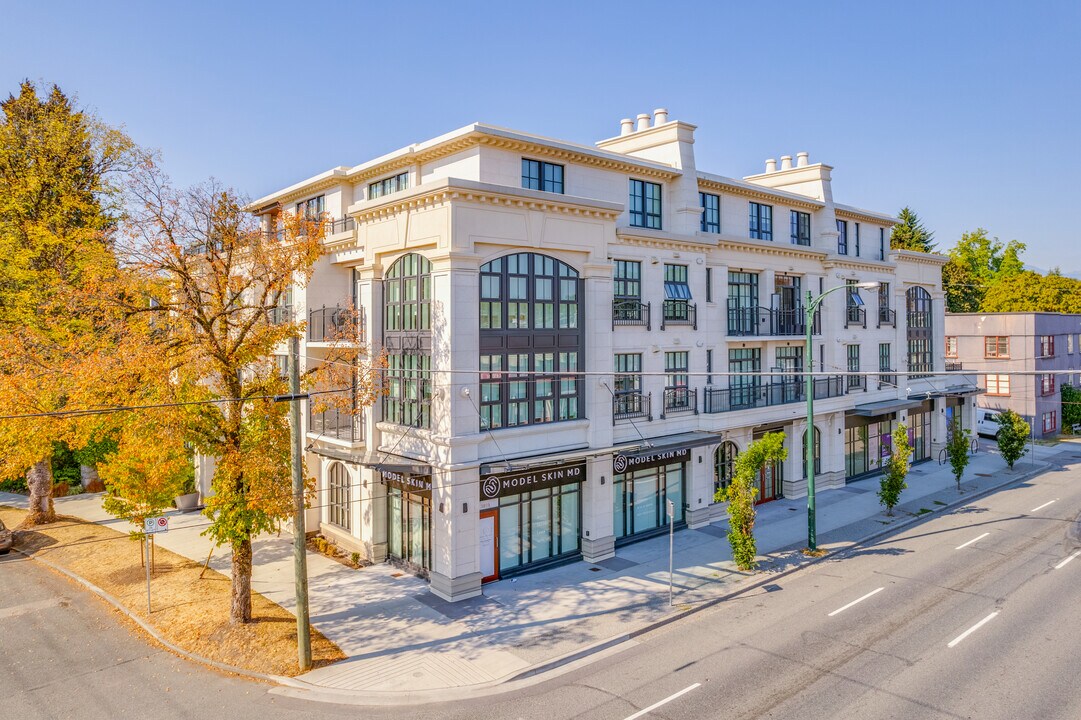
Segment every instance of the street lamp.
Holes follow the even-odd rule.
[[[808,524],[808,548],[812,551],[817,551],[815,496],[815,480],[814,455],[813,376],[810,369],[813,367],[812,334],[814,313],[826,295],[837,290],[853,287],[859,289],[872,289],[880,287],[880,283],[875,280],[851,285],[838,286],[825,291],[816,298],[812,298],[811,292],[807,291],[807,304],[805,308],[805,344],[804,363],[808,369],[805,373],[805,384],[807,425],[804,442],[804,458],[807,480]]]

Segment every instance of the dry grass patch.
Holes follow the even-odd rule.
[[[152,577],[153,614],[146,616],[145,570],[141,563],[141,544],[110,528],[64,516],[55,523],[16,532],[15,548],[49,561],[83,577],[118,599],[128,610],[156,628],[166,639],[189,652],[251,671],[288,676],[298,675],[295,615],[257,593],[252,594],[253,622],[244,626],[229,624],[230,578],[208,569],[201,580],[202,565],[159,547],[156,551],[156,571]],[[320,667],[345,658],[338,647],[313,628],[312,633],[313,667]],[[9,528],[18,527],[27,512],[0,506],[0,517]]]

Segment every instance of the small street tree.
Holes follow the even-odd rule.
[[[1029,439],[1030,425],[1018,414],[1011,410],[1005,410],[998,416],[999,430],[997,434],[997,444],[1001,457],[1006,461],[1008,468],[1012,470],[1015,462],[1026,454],[1027,450],[1026,445]]]
[[[962,492],[961,485],[961,478],[970,461],[970,431],[961,427],[956,420],[951,422],[948,430],[947,453],[954,476],[958,492]]]
[[[761,471],[767,464],[785,461],[788,451],[784,448],[785,432],[768,433],[753,443],[736,458],[732,481],[728,487],[718,490],[715,499],[719,501],[727,501],[730,526],[728,537],[733,554],[733,559],[741,570],[750,571],[755,569],[757,552],[753,531],[756,517],[755,502],[759,494],[758,481]]]
[[[880,481],[880,487],[877,493],[881,503],[886,506],[887,515],[893,515],[893,508],[898,504],[902,491],[907,488],[906,479],[910,465],[911,448],[908,438],[908,431],[905,423],[899,423],[892,435],[892,452],[885,464],[883,476]]]

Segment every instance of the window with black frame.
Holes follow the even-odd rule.
[[[662,229],[662,197],[660,184],[634,179],[630,179],[629,184],[629,198],[630,222],[631,226],[653,229]]]
[[[728,280],[728,328],[727,335],[734,336],[756,335],[758,331],[757,324],[757,315],[759,291],[758,286],[759,275],[755,273],[739,271],[729,271]]]
[[[737,445],[731,441],[724,441],[717,449],[714,454],[714,493],[731,485],[734,474],[735,461],[739,453]]]
[[[634,417],[648,413],[642,391],[642,355],[638,353],[616,353],[615,358],[615,367],[613,413],[615,417]]]
[[[772,241],[773,237],[772,228],[772,206],[755,202],[749,202],[749,234],[752,239],[759,239]]]
[[[646,310],[641,301],[641,261],[614,260],[613,297],[613,319],[615,324],[646,324],[648,319],[644,315]]]
[[[522,188],[564,194],[564,166],[548,162],[522,158]]]
[[[408,172],[403,172],[391,177],[386,178],[369,184],[368,195],[369,200],[375,199],[407,189],[408,185],[409,176]]]
[[[688,269],[687,265],[664,264],[664,280],[665,300],[663,308],[665,321],[671,323],[689,323],[691,319],[690,315],[692,306],[689,302],[692,298],[688,280]]]
[[[581,416],[583,391],[580,373],[584,346],[581,324],[581,282],[578,272],[567,264],[548,256],[534,253],[517,253],[492,260],[481,267],[480,342],[480,413],[482,431],[527,424],[540,424],[576,419]]]
[[[702,207],[701,228],[702,232],[720,233],[719,196],[714,194],[701,192],[699,193],[700,205]]]
[[[431,370],[431,262],[418,253],[409,253],[401,257],[390,266],[383,280],[384,304],[384,318],[383,339],[387,363],[387,392],[383,399],[383,417],[385,421],[413,427],[430,428]]]
[[[761,348],[729,348],[730,393],[730,404],[733,409],[757,407],[758,390],[760,382],[761,364]]]
[[[914,286],[906,290],[906,305],[908,360],[908,369],[914,378],[928,377],[933,371],[933,342],[932,299],[929,292],[924,287]]]
[[[347,531],[351,530],[351,484],[348,471],[341,462],[334,462],[329,465],[327,476],[327,494],[326,503],[329,522]]]
[[[811,231],[810,227],[811,217],[809,213],[792,210],[790,213],[790,238],[792,244],[803,246],[810,246],[811,242]]]

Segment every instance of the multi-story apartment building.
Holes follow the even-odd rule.
[[[1055,436],[1060,431],[1062,420],[1060,385],[1066,383],[1077,386],[1081,372],[1081,315],[1038,312],[1008,312],[1004,313],[947,313],[946,318],[945,356],[947,368],[979,373],[981,384],[986,391],[979,401],[979,407],[996,410],[1011,409],[1024,417],[1030,424],[1036,437]]]
[[[428,576],[432,592],[453,601],[479,594],[483,583],[557,561],[610,559],[622,545],[664,530],[669,499],[679,527],[697,528],[725,516],[713,493],[729,481],[735,456],[766,431],[784,430],[789,459],[761,473],[761,500],[804,496],[805,370],[815,373],[815,445],[818,489],[827,489],[878,470],[896,422],[908,423],[919,460],[945,441],[945,406],[974,407],[963,399],[973,388],[948,386],[941,377],[943,336],[940,256],[889,250],[890,216],[834,202],[830,167],[800,154],[767,161],[765,171],[739,180],[696,168],[693,126],[657,112],[622,121],[619,134],[590,147],[477,123],[353,167],[338,167],[261,199],[252,206],[271,230],[281,209],[328,214],[327,252],[310,283],[289,300],[309,323],[303,355],[318,364],[338,307],[357,306],[370,353],[386,352],[388,395],[356,418],[329,412],[308,417],[309,469],[318,479],[320,498],[312,517],[326,534],[376,560],[392,559]],[[805,300],[839,286],[812,321],[813,352],[804,357]],[[855,282],[882,283],[861,295]]]

